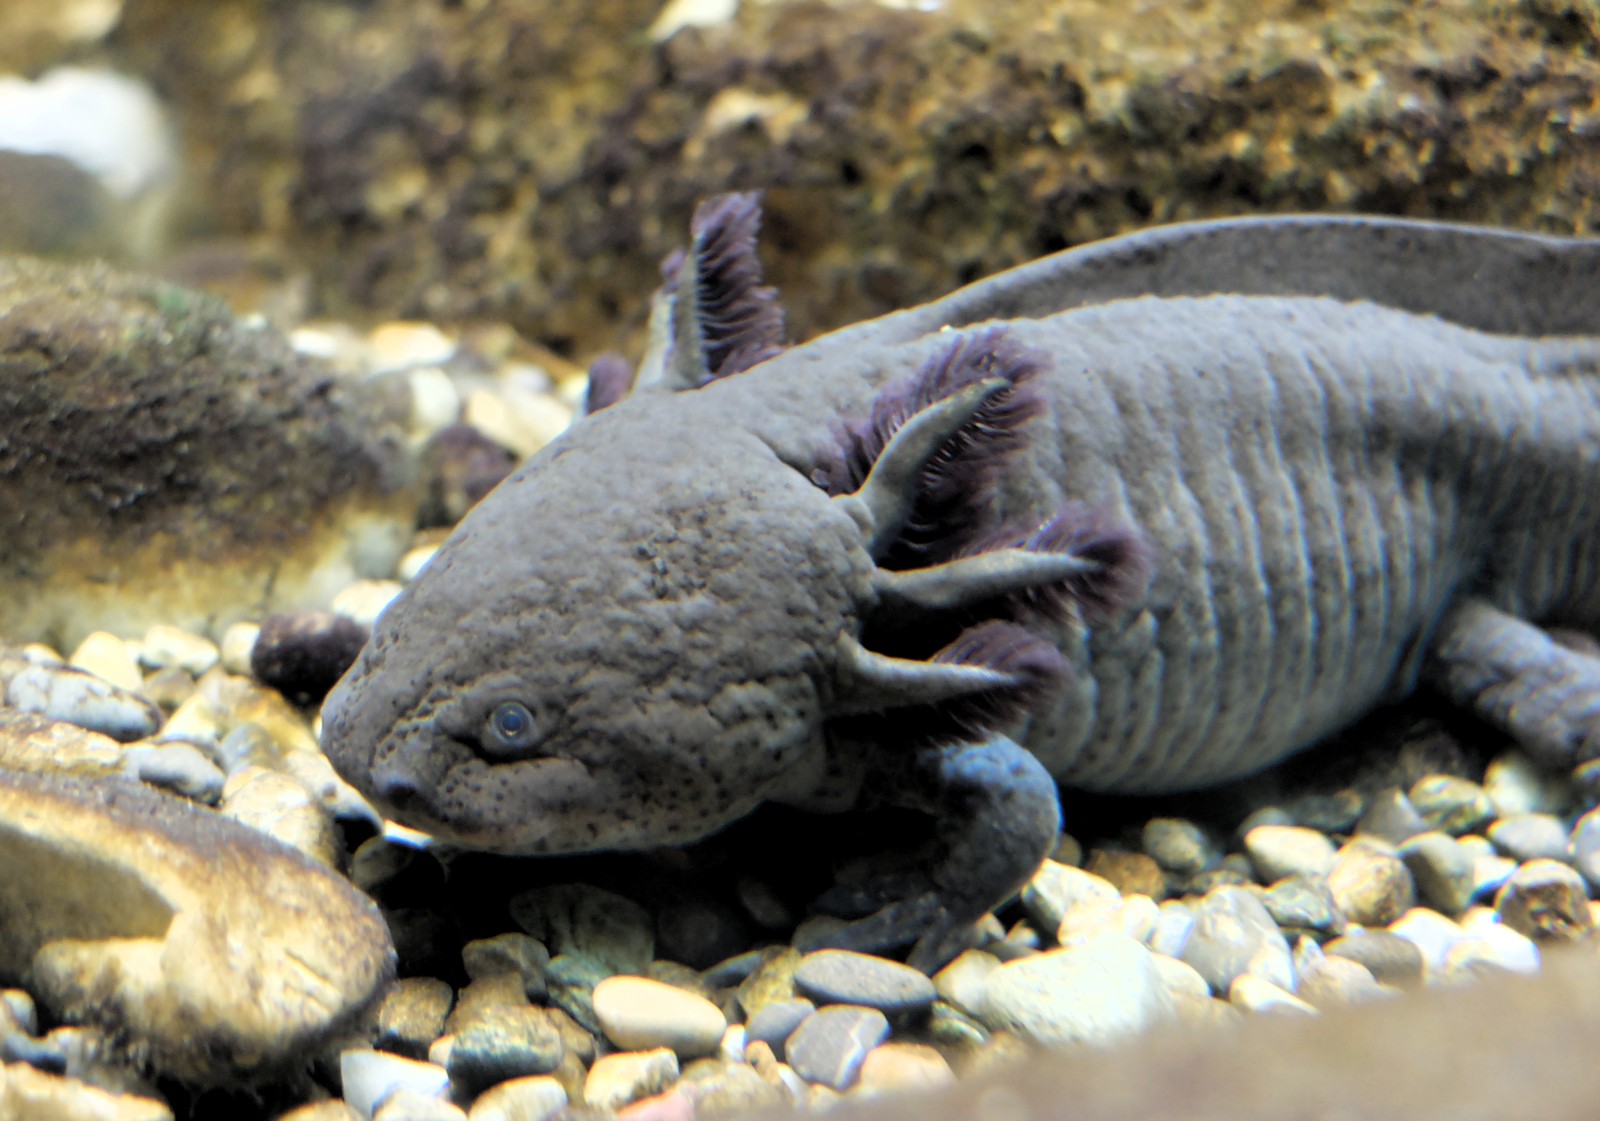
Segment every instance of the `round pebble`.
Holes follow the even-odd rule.
[[[1175,1018],[1173,998],[1151,953],[1140,943],[1124,935],[1108,932],[1074,945],[1002,965],[989,976],[981,1020],[990,1030],[1006,1030],[1043,1045],[1083,1043],[1104,1044]]]
[[[319,703],[355,660],[368,639],[369,627],[331,611],[272,614],[262,622],[250,656],[250,670],[255,679],[279,691],[292,702],[303,706]]]
[[[191,744],[175,741],[159,744],[135,744],[126,749],[122,757],[122,770],[152,785],[162,787],[189,799],[209,805],[216,805],[221,799],[226,777],[212,760]]]
[[[449,1074],[443,1067],[369,1049],[351,1049],[340,1054],[340,1074],[344,1100],[361,1116],[370,1117],[378,1104],[397,1090],[407,1089],[428,1097],[443,1095],[449,1088]]]
[[[546,1076],[532,1076],[502,1082],[477,1097],[468,1112],[469,1121],[546,1121],[568,1104],[568,1097],[563,1087],[555,1078]]]
[[[1532,812],[1504,816],[1488,828],[1488,839],[1502,852],[1519,862],[1541,859],[1565,861],[1569,853],[1567,831],[1560,819],[1551,814]]]
[[[1303,875],[1295,875],[1280,880],[1262,894],[1261,901],[1269,914],[1282,929],[1296,931],[1308,931],[1324,934],[1335,933],[1344,926],[1344,918],[1339,912],[1327,883],[1322,878]]]
[[[1080,869],[1046,860],[1020,894],[1022,905],[1036,924],[1042,929],[1054,931],[1071,908],[1078,903],[1097,900],[1114,902],[1121,897],[1116,887],[1104,879]]]
[[[1358,840],[1342,847],[1326,880],[1336,905],[1349,921],[1372,927],[1385,926],[1409,909],[1415,902],[1415,887],[1410,873],[1398,855],[1381,847],[1381,842]]]
[[[383,1000],[378,1013],[376,1043],[378,1049],[414,1059],[424,1059],[432,1042],[441,1035],[455,995],[449,984],[439,979],[423,977],[399,979]]]
[[[1500,889],[1495,899],[1495,911],[1507,927],[1535,940],[1548,941],[1573,941],[1594,931],[1586,885],[1577,871],[1565,864],[1551,860],[1533,860],[1519,867]]]
[[[1316,1008],[1285,989],[1256,975],[1246,973],[1236,977],[1229,988],[1229,1003],[1245,1012],[1259,1013],[1314,1015],[1318,1013]]]
[[[1250,830],[1244,838],[1245,849],[1261,882],[1271,884],[1290,876],[1320,877],[1326,875],[1334,864],[1336,848],[1326,836],[1314,830],[1297,826],[1261,825]]]
[[[842,1092],[854,1084],[866,1055],[889,1036],[889,1024],[883,1013],[875,1009],[843,1005],[835,1005],[822,1009],[804,1021],[786,1042],[786,1054],[789,1065],[805,1080]]]
[[[1213,890],[1194,906],[1195,927],[1180,958],[1198,970],[1216,994],[1226,993],[1235,978],[1260,963],[1259,954],[1278,959],[1279,966],[1268,970],[1275,977],[1293,977],[1287,940],[1253,891],[1236,887],[1224,887]]]
[[[600,982],[593,991],[593,1011],[608,1039],[624,1050],[647,1050],[666,1047],[685,1060],[715,1053],[728,1026],[723,1013],[709,1001],[693,993],[643,977],[615,975]]]
[[[903,1092],[927,1090],[948,1086],[955,1082],[955,1075],[947,1060],[933,1047],[923,1044],[888,1042],[870,1051],[861,1067],[857,1089],[863,1092]]]
[[[1422,983],[1424,975],[1424,959],[1422,951],[1413,943],[1387,931],[1362,931],[1332,940],[1323,947],[1327,955],[1344,957],[1362,964],[1383,984],[1414,988]]]
[[[1509,751],[1493,759],[1486,770],[1483,786],[1498,816],[1503,819],[1526,813],[1562,814],[1572,800],[1571,784],[1568,777],[1546,767],[1540,767],[1522,751]]]
[[[1410,838],[1401,845],[1401,856],[1421,897],[1444,914],[1459,914],[1470,904],[1477,887],[1475,875],[1476,860],[1470,851],[1453,837],[1439,831],[1427,831]]]
[[[1175,958],[1182,958],[1186,946],[1193,933],[1195,925],[1194,910],[1185,903],[1169,900],[1162,903],[1155,923],[1146,941],[1152,951]]]
[[[1495,809],[1482,787],[1466,779],[1450,775],[1428,775],[1416,782],[1409,792],[1409,798],[1429,828],[1456,835],[1471,831],[1494,819]]]
[[[29,665],[13,676],[6,689],[6,703],[19,710],[36,713],[100,733],[122,742],[129,742],[153,735],[162,724],[162,713],[153,703],[98,676],[64,666]]]
[[[1159,901],[1167,895],[1166,877],[1159,864],[1150,856],[1141,852],[1131,852],[1123,849],[1098,847],[1090,852],[1085,868],[1090,874],[1099,876],[1111,884],[1123,895],[1143,895]]]
[[[219,658],[221,666],[227,673],[247,677],[251,672],[251,655],[260,630],[259,625],[253,622],[238,622],[231,625],[224,631],[219,648]]]
[[[678,1079],[680,1068],[676,1054],[671,1049],[661,1048],[642,1052],[625,1052],[605,1056],[597,1060],[590,1069],[583,1088],[583,1100],[586,1105],[600,1109],[613,1110],[661,1091]]]
[[[85,637],[67,660],[71,666],[93,674],[125,690],[139,691],[143,684],[143,678],[136,659],[122,639],[105,631],[95,631]]]
[[[1422,954],[1427,974],[1435,973],[1441,969],[1451,948],[1466,936],[1459,924],[1429,908],[1418,907],[1409,911],[1388,928],[1390,933],[1405,939],[1415,945]]]
[[[1308,963],[1300,969],[1296,995],[1314,1007],[1323,1009],[1384,999],[1395,995],[1395,990],[1383,987],[1367,968],[1349,959],[1335,956],[1319,956],[1315,961]]]
[[[155,624],[148,629],[140,646],[139,663],[152,669],[178,668],[198,678],[219,663],[220,655],[218,647],[208,639],[169,624]]]
[[[1146,822],[1141,833],[1142,847],[1162,868],[1179,876],[1190,876],[1202,871],[1220,858],[1221,854],[1216,845],[1200,826],[1191,821],[1175,818],[1155,818]]]

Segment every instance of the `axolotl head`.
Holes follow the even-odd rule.
[[[833,451],[810,465],[788,463],[754,431],[717,412],[715,380],[760,363],[776,351],[782,320],[754,265],[755,198],[730,195],[697,214],[694,247],[667,288],[665,356],[646,360],[635,395],[611,408],[628,378],[595,378],[589,416],[483,500],[378,622],[369,645],[324,705],[324,745],[337,770],[395,820],[468,847],[504,852],[553,853],[647,847],[698,839],[770,800],[817,805],[840,779],[834,732],[867,733],[888,712],[898,738],[975,737],[1011,718],[1065,672],[1061,654],[1010,616],[1019,600],[1032,612],[1089,612],[1124,597],[1144,577],[1137,537],[1080,507],[975,539],[966,534],[1041,401],[1030,388],[1043,363],[995,330],[948,334],[908,376],[883,388],[866,416],[839,419]],[[892,654],[868,648],[881,635],[892,636]]]

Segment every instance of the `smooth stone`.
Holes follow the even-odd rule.
[[[676,1088],[687,1093],[692,1099],[697,1117],[745,1117],[788,1103],[789,1095],[779,1082],[769,1081],[749,1064],[717,1058],[708,1058],[693,1062],[683,1069],[682,1077]]]
[[[1187,963],[1163,954],[1153,953],[1152,958],[1162,977],[1163,983],[1174,996],[1189,996],[1208,999],[1212,996],[1210,986],[1197,970]]]
[[[1474,979],[1486,973],[1505,972],[1527,975],[1539,973],[1541,966],[1541,954],[1535,941],[1504,925],[1486,924],[1469,932],[1467,936],[1453,946],[1447,955],[1440,971],[1440,979],[1447,983],[1459,980]]]
[[[68,667],[30,665],[15,673],[6,688],[6,703],[19,711],[36,713],[105,735],[124,743],[151,736],[160,728],[163,718],[159,708],[145,698],[89,673]]]
[[[525,934],[512,932],[470,942],[462,949],[462,965],[468,977],[475,980],[495,973],[514,972],[521,979],[524,996],[533,1001],[544,1001],[548,991],[546,973],[551,959],[548,949],[537,940]]]
[[[136,692],[142,689],[144,681],[137,660],[123,640],[105,631],[95,631],[85,637],[66,660],[70,666],[99,677],[125,690]]]
[[[220,652],[217,646],[208,639],[178,627],[157,623],[148,629],[140,646],[139,661],[150,669],[177,668],[195,677],[201,676],[219,663]]]
[[[1323,878],[1300,875],[1295,875],[1279,880],[1262,894],[1261,901],[1268,913],[1281,928],[1328,934],[1335,933],[1344,927],[1345,920],[1335,904],[1331,890]]]
[[[1581,875],[1568,865],[1552,860],[1534,860],[1520,866],[1500,889],[1495,898],[1494,908],[1505,926],[1538,941],[1574,941],[1594,931],[1586,884]]]
[[[261,623],[250,653],[250,675],[299,706],[318,705],[361,652],[371,632],[368,627],[343,615],[325,610],[269,614]]]
[[[1570,834],[1569,849],[1571,861],[1592,888],[1600,888],[1600,809],[1594,809],[1582,815],[1575,824]]]
[[[511,1079],[552,1073],[559,1065],[563,1054],[562,1040],[540,1008],[501,1006],[491,1011],[486,1011],[455,1032],[448,1059],[447,1068],[452,1084],[469,1093],[480,1092],[488,1087]]]
[[[239,676],[248,676],[251,672],[252,653],[260,632],[259,623],[241,621],[230,624],[223,633],[219,648],[219,663],[227,673]]]
[[[1478,856],[1473,863],[1473,897],[1475,901],[1493,897],[1517,869],[1518,862],[1510,858],[1497,855]]]
[[[747,1041],[764,1043],[771,1048],[777,1058],[782,1059],[785,1055],[785,1042],[804,1020],[816,1011],[816,1007],[812,1001],[800,997],[789,1000],[769,1002],[748,1019],[745,1026]]]
[[[193,745],[175,741],[163,743],[142,743],[130,745],[122,754],[122,767],[125,772],[142,781],[203,804],[214,805],[220,802],[227,777],[206,755]]]
[[[769,948],[760,952],[757,965],[737,987],[736,996],[740,1005],[748,1015],[754,1015],[769,1002],[789,1000],[795,998],[794,974],[802,956],[794,947],[785,945]]]
[[[1114,902],[1121,897],[1115,886],[1104,879],[1080,869],[1046,860],[1021,892],[1021,901],[1024,909],[1041,929],[1054,931],[1071,908],[1079,903],[1097,900]]]
[[[340,1073],[343,1098],[361,1117],[371,1117],[379,1104],[397,1090],[406,1089],[426,1097],[438,1097],[448,1092],[450,1085],[448,1073],[441,1066],[369,1049],[349,1049],[340,1054]]]
[[[365,1121],[341,1099],[327,1099],[305,1104],[278,1116],[274,1121]]]
[[[1418,780],[1407,794],[1429,828],[1454,835],[1470,832],[1495,819],[1495,808],[1481,786],[1463,778],[1449,775],[1430,775]]]
[[[654,955],[654,924],[651,915],[637,903],[609,891],[581,884],[556,884],[521,892],[510,900],[509,909],[513,920],[527,933],[547,946],[553,956],[579,953],[602,966],[608,974],[644,975]]]
[[[720,1009],[705,998],[670,985],[642,977],[618,975],[603,980],[593,989],[592,1004],[596,1017],[607,1038],[623,1050],[643,1051],[664,1047],[672,1050],[683,1060],[715,1053],[729,1024]]]
[[[584,1104],[598,1109],[615,1110],[630,1103],[659,1092],[677,1080],[680,1070],[677,1054],[666,1047],[643,1052],[623,1052],[600,1057],[590,1069],[582,1091]]]
[[[1396,994],[1396,990],[1382,986],[1365,966],[1346,958],[1335,956],[1321,956],[1299,968],[1296,995],[1310,1005],[1322,1010],[1387,998]]]
[[[394,973],[394,952],[386,925],[375,904],[341,876],[245,826],[139,783],[104,780],[92,783],[0,771],[0,898],[4,903],[0,975],[30,977],[29,989],[55,1020],[109,1028],[159,1074],[198,1085],[232,1084],[312,1053],[376,1003]]]
[[[918,1013],[929,1008],[937,995],[934,985],[926,975],[908,966],[868,954],[828,949],[804,955],[795,972],[795,985],[799,992],[819,1005],[846,1004],[875,1008],[889,1016]]]
[[[552,958],[546,974],[549,1001],[585,1028],[598,1035],[603,1031],[593,1010],[592,998],[593,988],[608,976],[614,975],[607,966],[579,953],[568,953]]]
[[[1564,814],[1571,804],[1573,796],[1572,784],[1567,776],[1547,767],[1541,767],[1522,751],[1510,750],[1496,757],[1487,767],[1483,787],[1495,809],[1497,816],[1503,819],[1526,813]]]
[[[490,1088],[473,1101],[468,1112],[469,1121],[546,1121],[568,1105],[568,1096],[560,1083],[554,1078],[546,1076],[531,1076],[507,1081]]]
[[[1476,888],[1475,869],[1476,861],[1471,852],[1453,837],[1439,831],[1429,831],[1411,837],[1400,846],[1401,857],[1411,875],[1417,891],[1423,899],[1445,914],[1458,914],[1470,905]]]
[[[1195,968],[1204,977],[1214,993],[1227,993],[1234,978],[1250,969],[1260,954],[1280,958],[1282,965],[1274,974],[1292,976],[1289,947],[1284,936],[1262,903],[1251,890],[1237,887],[1223,887],[1214,890],[1194,905],[1195,927],[1180,958]]]
[[[0,1016],[11,1021],[21,1030],[30,1035],[37,1035],[39,1027],[36,1003],[31,995],[22,989],[0,989]]]
[[[1242,1011],[1253,1014],[1260,1013],[1314,1015],[1318,1013],[1316,1008],[1287,990],[1261,977],[1246,973],[1235,978],[1229,989],[1228,1002]]]
[[[1084,858],[1084,849],[1082,843],[1072,835],[1064,832],[1058,835],[1056,843],[1048,858],[1057,863],[1074,867],[1082,867]]]
[[[920,1026],[919,1037],[943,1049],[947,1054],[962,1055],[972,1053],[985,1045],[992,1036],[975,1017],[943,1001],[936,1001],[926,1022]]]
[[[890,1030],[887,1018],[880,1010],[846,1005],[835,1005],[819,1010],[803,1022],[787,1040],[785,1050],[788,1063],[807,1082],[820,1084],[840,1092],[849,1088],[855,1081],[867,1054],[887,1038]]]
[[[1296,796],[1285,807],[1293,818],[1295,825],[1323,834],[1348,834],[1352,832],[1365,806],[1365,797],[1354,789],[1345,788],[1325,793],[1314,792]]]
[[[938,1050],[925,1044],[889,1042],[871,1050],[862,1065],[854,1092],[862,1094],[932,1090],[953,1085],[956,1077],[949,1063]]]
[[[1369,969],[1380,983],[1407,988],[1418,986],[1423,982],[1425,961],[1422,950],[1410,941],[1384,930],[1364,930],[1329,941],[1323,948],[1328,955],[1344,957],[1357,962]]]
[[[1215,842],[1200,826],[1189,820],[1174,818],[1155,818],[1147,821],[1142,829],[1141,842],[1143,849],[1165,870],[1180,876],[1190,876],[1201,872],[1221,857],[1221,852]]]
[[[1181,959],[1188,941],[1192,937],[1196,922],[1193,910],[1188,904],[1173,900],[1168,900],[1160,904],[1156,922],[1146,941],[1152,951],[1172,957]]]
[[[352,620],[368,628],[372,627],[383,611],[403,591],[403,587],[397,580],[377,579],[359,579],[351,582],[335,595],[329,609],[335,614]]]
[[[375,1044],[377,1049],[420,1060],[427,1056],[429,1047],[444,1031],[444,1025],[456,995],[451,986],[442,980],[426,977],[410,977],[399,980],[383,1000],[378,1012]]]
[[[1569,855],[1568,833],[1558,816],[1545,813],[1523,813],[1503,817],[1488,828],[1488,839],[1502,852],[1519,862],[1543,859],[1566,861]]]
[[[1419,907],[1412,909],[1389,927],[1389,932],[1409,941],[1421,951],[1428,977],[1442,968],[1450,949],[1466,936],[1459,924],[1432,909]]]
[[[1105,879],[1123,896],[1142,895],[1157,901],[1167,896],[1166,876],[1159,864],[1147,854],[1116,848],[1098,847],[1091,851],[1084,867],[1087,872]]]
[[[384,1098],[372,1114],[372,1121],[467,1121],[467,1114],[460,1106],[441,1098],[427,1095],[411,1089],[401,1088]]]
[[[1252,829],[1244,836],[1244,847],[1259,880],[1265,884],[1272,884],[1289,876],[1319,877],[1326,875],[1334,864],[1336,848],[1326,836],[1314,830],[1296,826],[1262,825]]]
[[[194,692],[182,701],[165,721],[153,742],[175,741],[188,743],[203,747],[214,761],[218,758],[217,749],[225,733],[226,715],[217,708],[213,700],[202,693]]]
[[[173,1121],[173,1113],[165,1103],[153,1098],[111,1092],[75,1079],[43,1071],[25,1063],[0,1063],[0,1117],[18,1121]]]
[[[1410,873],[1398,855],[1381,847],[1381,842],[1357,840],[1343,846],[1326,880],[1336,905],[1348,921],[1371,927],[1383,927],[1409,909],[1415,902],[1415,887]]]
[[[342,849],[337,826],[331,814],[296,780],[283,773],[252,766],[232,774],[225,782],[219,808],[223,814],[272,838],[331,868],[337,866]]]
[[[1040,1044],[1107,1043],[1174,1019],[1174,1005],[1161,971],[1150,952],[1140,943],[1121,934],[1105,933],[1068,948],[1049,951],[999,967],[990,977],[980,1020],[992,1031],[1010,1031]]]

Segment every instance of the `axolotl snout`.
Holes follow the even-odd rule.
[[[1421,682],[1474,709],[1551,761],[1570,767],[1600,753],[1600,661],[1557,644],[1536,624],[1600,622],[1600,243],[1389,219],[1269,218],[1171,226],[1057,254],[921,306],[784,349],[781,314],[755,263],[756,198],[733,194],[705,204],[656,304],[652,347],[638,372],[597,366],[588,415],[482,501],[390,610],[324,709],[324,745],[338,770],[396,819],[462,845],[518,854],[642,848],[702,838],[769,800],[827,812],[876,799],[934,814],[944,851],[886,907],[831,934],[832,944],[869,949],[915,940],[912,963],[931,968],[959,949],[972,923],[1029,877],[1061,827],[1056,785],[1130,793],[1193,788],[1251,771],[1308,745]]]

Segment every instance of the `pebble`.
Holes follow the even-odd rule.
[[[699,995],[640,976],[612,976],[598,983],[592,994],[594,1013],[607,1038],[624,1050],[642,1051],[666,1047],[685,1060],[715,1053],[729,1024],[717,1006]]]
[[[1209,893],[1195,905],[1195,927],[1180,958],[1198,970],[1215,994],[1227,993],[1235,977],[1249,970],[1292,985],[1292,967],[1287,940],[1253,891],[1237,887],[1221,887]]]
[[[862,1064],[857,1085],[858,1092],[903,1092],[935,1089],[952,1085],[955,1081],[955,1074],[946,1058],[933,1047],[924,1044],[888,1042],[872,1050]]]
[[[1403,791],[1392,787],[1381,791],[1373,797],[1356,827],[1356,834],[1373,837],[1397,845],[1428,828],[1421,815]]]
[[[519,893],[510,900],[509,909],[513,920],[528,934],[542,942],[555,955],[580,954],[599,964],[609,974],[644,975],[654,955],[653,917],[637,903],[609,891],[583,884],[554,884]]]
[[[143,677],[136,659],[122,639],[105,631],[95,631],[86,636],[67,659],[68,665],[95,675],[125,690],[136,692],[143,687]]]
[[[1504,925],[1492,924],[1472,932],[1451,948],[1441,969],[1441,979],[1447,982],[1475,979],[1485,970],[1530,975],[1539,973],[1541,957],[1537,946],[1531,939]]]
[[[397,320],[380,324],[367,335],[365,342],[368,358],[367,372],[372,374],[415,369],[419,367],[433,367],[450,360],[457,353],[458,343],[428,322]]]
[[[1570,833],[1569,852],[1573,864],[1591,886],[1600,889],[1600,808],[1581,815]]]
[[[1594,931],[1586,885],[1579,873],[1568,865],[1553,860],[1539,859],[1521,865],[1504,884],[1496,895],[1494,908],[1504,925],[1537,941],[1573,941]]]
[[[469,1121],[546,1121],[568,1104],[568,1096],[558,1080],[547,1076],[532,1076],[505,1081],[487,1090],[473,1101],[468,1112]]]
[[[692,1098],[697,1116],[710,1117],[743,1117],[787,1103],[790,1097],[780,1078],[770,1082],[749,1064],[722,1059],[702,1059],[685,1068],[677,1088],[688,1092]]]
[[[760,951],[757,965],[737,987],[736,996],[740,1005],[748,1015],[754,1015],[769,1002],[789,1000],[795,998],[794,973],[801,959],[800,953],[792,946],[784,945]]]
[[[1323,947],[1329,956],[1341,956],[1360,963],[1370,971],[1380,983],[1407,988],[1420,985],[1424,978],[1424,955],[1416,944],[1386,930],[1374,931],[1365,930],[1332,940]]]
[[[1055,931],[1071,907],[1084,902],[1101,901],[1116,902],[1121,896],[1116,887],[1104,879],[1080,869],[1046,860],[1021,892],[1021,902],[1031,919],[1042,929]]]
[[[1206,981],[1196,969],[1187,963],[1163,954],[1153,953],[1152,958],[1168,991],[1175,996],[1186,996],[1209,999],[1212,995],[1210,987]]]
[[[511,972],[519,976],[524,996],[533,1001],[543,1001],[547,995],[546,971],[551,960],[549,952],[543,944],[528,935],[512,932],[490,938],[471,941],[462,948],[462,965],[469,979],[475,980],[497,974]]]
[[[816,1007],[810,1000],[797,998],[769,1002],[748,1018],[745,1028],[747,1041],[765,1043],[780,1060],[785,1054],[784,1043],[803,1021],[816,1011]]]
[[[1304,964],[1298,971],[1297,996],[1316,1008],[1323,1009],[1384,999],[1396,995],[1396,990],[1382,986],[1366,967],[1347,958],[1319,954],[1315,959]]]
[[[1505,816],[1489,827],[1488,839],[1502,852],[1520,863],[1540,859],[1564,861],[1570,856],[1567,831],[1559,818],[1547,813],[1531,812]]]
[[[592,994],[594,987],[607,977],[614,975],[616,971],[582,953],[568,953],[553,958],[547,971],[548,998],[551,1004],[563,1011],[582,1026],[597,1035],[603,1033],[593,1009]]]
[[[1229,988],[1229,1003],[1245,1012],[1254,1013],[1263,1013],[1315,1015],[1318,1011],[1315,1007],[1279,986],[1256,975],[1245,973],[1235,978]]]
[[[676,1054],[671,1049],[661,1048],[642,1052],[625,1052],[608,1055],[597,1059],[589,1071],[583,1089],[583,1104],[599,1109],[616,1110],[630,1103],[660,1092],[679,1078],[680,1068]]]
[[[1042,1045],[1079,1043],[1102,1044],[1174,1019],[1174,1004],[1162,972],[1145,946],[1124,935],[1107,932],[1074,945],[1003,965],[990,974],[980,1019],[988,1029],[1010,1031]]]
[[[794,974],[796,989],[819,1005],[850,1004],[877,1009],[890,1016],[923,1012],[931,1006],[936,996],[935,986],[926,975],[908,966],[871,955],[842,950],[820,950],[804,956]]]
[[[178,668],[195,677],[199,677],[217,665],[220,659],[219,647],[208,639],[169,624],[155,624],[148,629],[140,646],[139,659],[141,664],[151,669]]]
[[[187,697],[170,715],[155,738],[158,742],[170,740],[186,742],[206,748],[213,758],[217,758],[217,749],[224,735],[225,716],[210,698],[197,692]]]
[[[1369,927],[1382,927],[1397,918],[1415,903],[1415,887],[1410,873],[1400,858],[1377,840],[1356,840],[1343,846],[1326,880],[1336,905],[1347,920]]]
[[[1450,949],[1466,936],[1459,924],[1429,908],[1418,907],[1412,909],[1389,927],[1389,932],[1409,941],[1421,951],[1425,967],[1425,976],[1430,976],[1442,969]]]
[[[1193,909],[1185,903],[1169,900],[1160,905],[1157,919],[1146,941],[1152,951],[1172,957],[1181,959],[1185,948],[1194,931],[1195,921]]]
[[[354,621],[370,629],[384,610],[401,592],[402,586],[397,580],[377,579],[360,579],[352,582],[334,596],[329,608],[333,613]]]
[[[1124,849],[1097,847],[1089,855],[1085,870],[1106,880],[1123,895],[1142,895],[1159,901],[1167,896],[1166,876],[1158,863],[1146,853],[1128,851]]]
[[[145,743],[130,745],[122,754],[122,769],[142,781],[168,790],[202,804],[215,805],[221,800],[226,778],[221,769],[196,747],[190,744],[176,741],[163,743]]]
[[[1189,820],[1174,818],[1154,818],[1146,822],[1141,831],[1141,843],[1144,850],[1165,870],[1184,877],[1199,873],[1217,861],[1222,855],[1217,845],[1200,826]]]
[[[0,1108],[7,1121],[173,1121],[173,1114],[165,1103],[147,1096],[111,1092],[79,1080],[44,1071],[22,1062],[0,1064]]]
[[[6,689],[6,703],[20,711],[33,712],[103,734],[121,742],[129,742],[153,735],[161,725],[163,717],[158,707],[134,693],[92,674],[64,666],[29,665],[13,676]]]
[[[340,1053],[340,1073],[343,1097],[347,1104],[362,1117],[371,1117],[377,1105],[397,1090],[409,1090],[427,1097],[439,1097],[449,1090],[449,1075],[443,1067],[369,1049],[351,1049]]]
[[[287,775],[255,766],[250,766],[230,775],[223,787],[220,809],[222,813],[271,837],[330,867],[338,866],[341,850],[336,824],[332,816],[302,785]]]
[[[560,1064],[563,1048],[560,1037],[540,1008],[503,1006],[491,1012],[487,1011],[456,1031],[446,1067],[452,1083],[468,1092],[478,1092],[492,1085],[515,1078],[549,1074]]]
[[[241,621],[230,625],[224,632],[219,647],[219,661],[222,668],[229,674],[241,676],[250,676],[252,652],[259,635],[260,627],[255,622]]]
[[[372,1121],[467,1121],[467,1114],[463,1109],[452,1102],[407,1089],[401,1088],[383,1099],[372,1115]]]
[[[1329,935],[1336,933],[1346,924],[1334,901],[1332,893],[1325,880],[1319,877],[1297,875],[1281,879],[1261,895],[1261,902],[1276,923],[1287,931],[1308,931]]]
[[[378,1012],[375,1044],[378,1049],[414,1059],[424,1059],[431,1043],[441,1035],[455,996],[450,985],[439,979],[424,977],[410,977],[398,980],[383,1000]]]
[[[1469,849],[1447,834],[1432,830],[1410,837],[1400,847],[1402,860],[1409,871],[1416,889],[1423,899],[1445,914],[1459,914],[1469,906],[1477,889],[1476,870],[1477,861]]]
[[[1516,870],[1518,866],[1517,862],[1510,858],[1497,855],[1476,856],[1473,866],[1473,899],[1478,900],[1493,897]]]
[[[1297,826],[1261,825],[1250,830],[1244,837],[1245,850],[1251,861],[1257,877],[1262,883],[1271,884],[1290,876],[1323,877],[1333,868],[1337,849],[1323,833]]]
[[[802,1023],[786,1042],[786,1058],[790,1066],[805,1080],[842,1092],[854,1083],[867,1054],[887,1038],[890,1030],[887,1018],[879,1010],[846,1005],[836,1005],[821,1009]]]
[[[304,706],[320,703],[360,653],[369,636],[369,627],[345,616],[325,611],[270,614],[261,624],[250,654],[250,674],[258,681],[277,690],[294,703]]]
[[[1544,813],[1559,815],[1566,811],[1572,800],[1573,792],[1569,778],[1556,770],[1540,766],[1523,752],[1513,750],[1496,757],[1487,767],[1483,787],[1499,818],[1506,818],[1525,813]]]
[[[1494,819],[1495,808],[1481,786],[1466,779],[1450,775],[1430,775],[1418,780],[1409,791],[1409,798],[1429,828],[1456,835],[1472,831]]]

